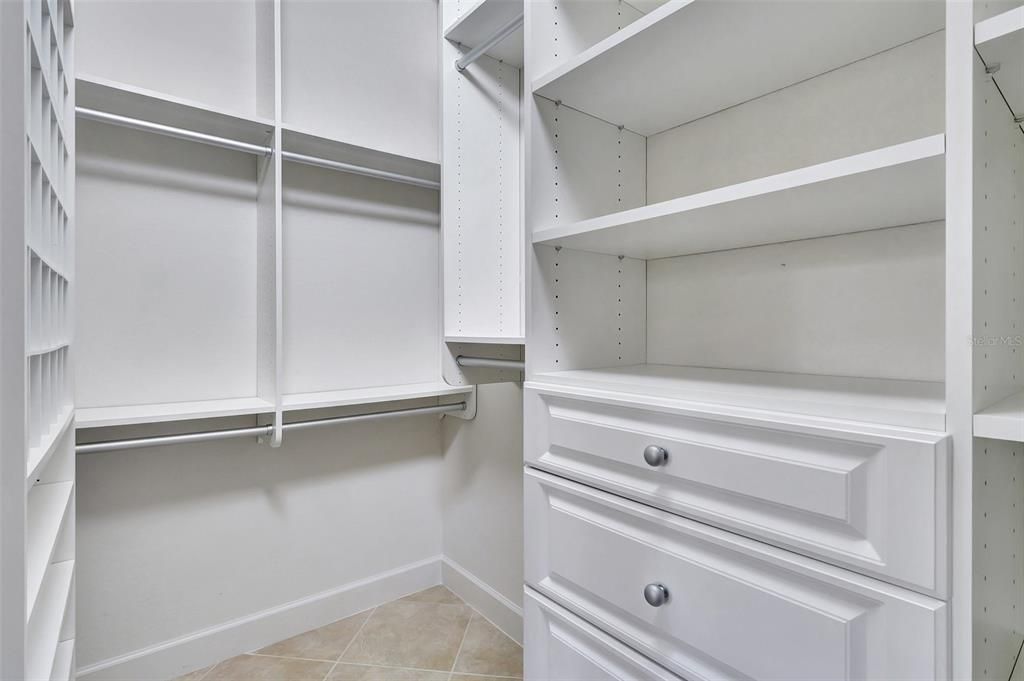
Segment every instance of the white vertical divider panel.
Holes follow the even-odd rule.
[[[446,338],[487,337],[519,339],[523,334],[522,253],[523,243],[519,201],[520,173],[519,125],[521,73],[517,67],[483,56],[460,73],[453,63],[470,48],[457,46],[442,38],[441,52],[443,189],[442,194],[442,224],[444,248],[445,332]],[[454,1],[441,4],[443,20],[454,20]]]
[[[0,678],[20,679],[24,677],[25,660],[26,576],[25,552],[26,516],[26,478],[27,414],[26,327],[27,274],[24,231],[16,227],[25,223],[28,206],[26,200],[26,164],[29,157],[25,136],[28,112],[26,87],[29,81],[26,52],[25,26],[28,2],[2,2],[0,6],[0,80],[5,84],[0,90],[0,222],[6,227],[0,230],[0,286],[5,293],[0,299],[0,453],[0,543]]]
[[[973,233],[973,408],[977,412],[1024,388],[1024,349],[1019,341],[1024,333],[1024,137],[981,59],[972,52],[973,86],[973,160],[972,211]],[[1008,679],[1024,640],[1024,476],[1024,443],[974,438],[973,579],[973,679]]]
[[[601,120],[530,93],[530,84],[536,76],[602,39],[642,15],[624,2],[528,2],[524,30],[526,43],[524,127],[527,171],[526,228],[528,239],[533,230],[644,205],[646,201],[646,138],[613,123]],[[528,376],[540,372],[635,364],[646,361],[646,261],[543,246],[532,246],[529,258]]]
[[[532,30],[528,49],[533,67],[533,78],[552,69],[641,17],[643,13],[632,4],[621,0],[559,0],[548,2],[527,2],[533,6]],[[648,11],[661,2],[649,3]],[[525,81],[528,93],[531,78]]]
[[[257,195],[257,396],[273,405],[274,431],[269,443],[275,447],[280,446],[282,439],[283,410],[281,393],[283,304],[282,263],[282,224],[283,220],[281,94],[281,0],[257,2],[257,42],[256,46],[258,89],[262,91],[261,101],[272,100],[274,126],[269,144],[273,151],[270,156],[256,160],[259,164]]]
[[[946,428],[953,440],[952,503],[952,580],[951,641],[952,679],[971,679],[975,670],[973,643],[973,552],[973,456],[972,349],[963,334],[972,327],[972,217],[971,213],[973,88],[973,9],[971,0],[948,0],[945,37],[946,212],[945,341]]]
[[[525,333],[525,242],[522,207],[522,145],[521,141],[522,73],[519,67],[484,54],[460,73],[454,62],[476,45],[459,45],[444,38],[445,30],[471,11],[488,11],[490,7],[465,0],[444,0],[440,5],[440,47],[442,188],[441,192],[444,344],[442,351],[442,374],[448,383],[460,385],[520,380],[521,372],[486,368],[464,369],[455,360],[460,354],[500,359],[522,359]],[[505,41],[521,39],[515,33]]]

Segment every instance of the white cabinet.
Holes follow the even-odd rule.
[[[567,610],[527,587],[523,599],[524,621],[524,646],[529,650],[524,678],[533,681],[632,681],[642,679],[661,681],[679,681],[679,677],[647,659]]]
[[[944,602],[807,559],[540,472],[526,473],[525,498],[526,525],[531,533],[525,556],[526,584],[687,679],[746,678],[821,681],[828,679],[929,679],[943,676],[947,663],[948,608]],[[658,586],[668,593],[664,603],[652,606],[645,591]]]
[[[618,398],[578,397],[564,387],[542,383],[528,383],[525,399],[526,462],[532,466],[715,525],[940,596],[946,594],[946,570],[948,499],[948,450],[945,434],[907,430],[762,412],[742,414],[683,402],[675,406],[652,407]]]

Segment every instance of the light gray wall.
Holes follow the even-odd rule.
[[[244,439],[79,456],[78,464],[78,661],[80,668],[130,653],[426,559],[436,558],[441,553],[441,437],[436,415],[289,433],[279,450]],[[235,425],[251,425],[251,421],[240,417]],[[241,651],[223,650],[225,657]]]
[[[443,473],[443,550],[446,558],[453,561],[517,606],[522,603],[522,548],[523,526],[522,503],[522,386],[513,382],[478,386],[478,410],[476,418],[469,422],[447,419],[443,423],[444,458]]]

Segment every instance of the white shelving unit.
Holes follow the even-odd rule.
[[[333,23],[331,6],[251,0],[209,13],[198,32],[191,13],[156,4],[121,12],[118,3],[94,2],[81,11],[90,39],[81,51],[80,106],[101,114],[83,113],[79,164],[82,232],[78,256],[85,283],[79,302],[78,428],[98,428],[245,415],[273,421],[278,444],[285,411],[384,403],[412,399],[458,400],[472,389],[443,381],[440,305],[439,163],[426,141],[435,137],[436,109],[423,102],[437,93],[393,92],[358,105],[349,99],[331,104],[332,93],[359,91],[366,84],[337,82],[340,73],[373,78],[369,71],[345,68],[361,39],[384,36],[433,49],[425,34],[435,15],[427,4],[408,8],[407,22],[391,25],[388,7],[368,3],[346,8],[342,21]],[[123,64],[127,49],[147,38],[184,62]],[[376,64],[382,75],[434,68],[433,62],[395,55]],[[185,64],[215,49],[225,50],[211,67],[181,78]],[[319,40],[312,34],[334,26],[352,34]],[[234,53],[237,63],[218,63]],[[346,115],[324,117],[329,109]]]
[[[0,418],[0,491],[6,503],[0,518],[0,553],[3,557],[0,597],[0,678],[67,678],[74,650],[73,589],[74,578],[75,486],[73,368],[75,361],[75,309],[78,279],[75,256],[77,214],[75,176],[75,19],[71,3],[63,0],[35,0],[4,5],[0,10],[0,73],[5,84],[1,101],[5,119],[0,134],[0,220],[5,225],[0,240],[2,283],[5,294],[0,329],[4,354],[2,383],[4,395]]]
[[[929,631],[944,631],[955,616],[951,561],[950,439],[963,417],[947,383],[949,283],[969,288],[961,273],[952,274],[946,224],[950,199],[946,113],[946,7],[940,3],[736,3],[705,1],[563,3],[527,3],[524,78],[531,92],[524,110],[529,285],[524,455],[527,467],[526,586],[683,678],[831,676],[807,666],[821,663],[839,675],[948,677],[960,643],[921,632],[900,642],[902,671],[890,671],[888,652],[844,646],[782,660],[754,627],[777,628],[769,603],[729,611],[727,592],[740,583],[753,594],[777,593],[776,573],[747,563],[757,551],[781,550],[822,570],[838,569],[827,590],[868,582],[925,611]],[[694,531],[726,530],[754,540],[732,570],[717,538],[711,554],[666,531],[669,522],[693,523]],[[707,597],[709,620],[694,628],[683,612],[698,599]],[[867,610],[840,613],[825,606],[844,632]],[[527,617],[526,641],[558,641]],[[538,677],[548,672],[527,646],[527,664]],[[598,554],[608,557],[607,574],[592,567]],[[806,485],[795,482],[811,472],[824,478]]]

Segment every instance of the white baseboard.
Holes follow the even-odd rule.
[[[443,557],[442,572],[442,583],[454,593],[514,640],[521,644],[523,639],[523,613],[522,608],[498,592],[460,565],[448,557]]]
[[[442,557],[438,556],[420,561],[333,589],[240,618],[175,639],[90,665],[78,670],[77,679],[84,681],[164,681],[232,656],[252,651],[298,634],[327,624],[417,591],[442,583]]]

